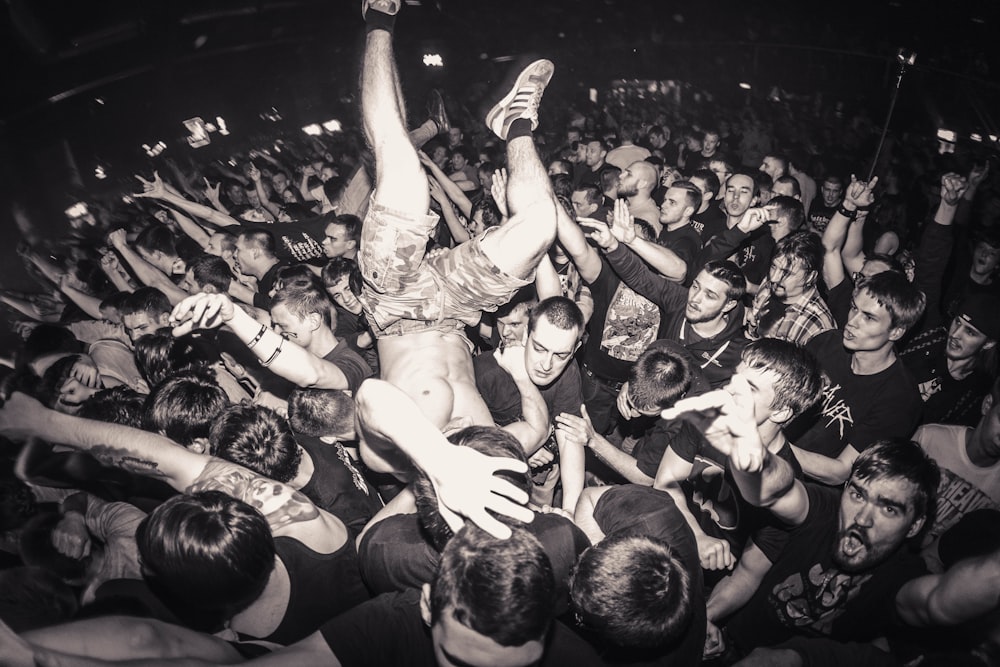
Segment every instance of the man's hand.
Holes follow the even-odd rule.
[[[529,467],[533,469],[541,467],[553,462],[555,458],[555,454],[544,447],[540,447],[536,452],[529,457],[528,461]]]
[[[83,515],[77,512],[69,512],[64,515],[51,534],[52,544],[60,554],[76,560],[80,560],[90,555],[91,551],[91,537],[86,525]]]
[[[529,378],[525,364],[525,348],[523,342],[519,344],[507,344],[494,351],[494,356],[499,366],[508,373],[516,380],[525,380]]]
[[[616,199],[612,213],[612,223],[611,232],[618,241],[627,245],[633,242],[636,237],[634,218],[630,213],[627,201],[623,199]]]
[[[436,178],[432,176],[428,175],[427,179],[428,183],[430,196],[441,206],[451,206],[450,201]]]
[[[642,415],[634,409],[628,396],[629,384],[626,380],[623,384],[618,394],[616,403],[619,414],[627,420],[635,419]]]
[[[950,172],[942,176],[940,195],[943,202],[949,206],[956,206],[964,194],[968,186],[968,182],[965,178],[954,172]]]
[[[498,471],[510,471],[516,473],[525,473],[529,469],[524,462],[513,459],[487,456],[468,447],[456,446],[448,453],[448,465],[437,471],[426,470],[436,492],[441,516],[455,532],[463,525],[463,516],[500,540],[510,537],[511,531],[509,527],[492,516],[489,511],[527,523],[533,520],[534,514],[527,506],[528,494],[511,483],[495,475]]]
[[[614,236],[610,227],[605,223],[592,218],[578,218],[578,224],[589,232],[585,235],[594,241],[600,248],[606,252],[614,251],[619,246],[619,240]]]
[[[723,653],[726,648],[724,637],[721,631],[712,621],[708,620],[707,622],[705,643],[703,650],[703,659],[708,660]]]
[[[727,541],[702,534],[697,534],[696,540],[701,567],[706,570],[720,570],[725,569],[730,570],[736,565],[736,560]]]
[[[125,229],[116,229],[108,234],[108,241],[115,249],[121,249],[127,245],[127,234]]]
[[[80,356],[73,366],[70,372],[71,376],[87,387],[94,388],[99,388],[101,385],[100,374],[99,370],[93,361],[89,356]]]
[[[196,329],[209,329],[218,327],[230,321],[234,315],[234,304],[228,296],[221,294],[215,294],[199,293],[186,298],[176,305],[170,316],[170,322],[173,327],[173,335],[179,337],[187,334]]]
[[[567,443],[574,444],[578,444],[585,447],[589,445],[595,435],[595,431],[588,414],[585,406],[581,405],[581,416],[577,416],[570,413],[561,413],[555,417],[557,435],[561,435],[565,438]]]
[[[153,180],[149,181],[145,179],[140,175],[136,173],[135,178],[143,185],[143,192],[139,193],[133,193],[133,197],[163,198],[166,194],[166,190],[162,180],[159,176],[157,171],[153,171]]]
[[[768,210],[764,207],[751,208],[746,211],[741,219],[736,226],[743,232],[747,234],[751,233],[764,226],[772,217]]]
[[[507,204],[507,195],[506,197],[508,176],[505,168],[494,170],[490,193],[493,199],[504,218],[509,217],[509,210]]]
[[[970,171],[967,178],[968,190],[972,191],[978,188],[989,174],[989,161],[986,161],[983,165],[975,164]]]
[[[845,191],[844,202],[847,208],[865,208],[871,205],[874,201],[874,190],[878,182],[878,177],[873,178],[869,183],[857,180],[854,174],[851,174],[851,181]]]
[[[260,182],[261,178],[261,172],[252,161],[247,166],[245,172],[248,178],[255,183]]]
[[[40,402],[20,392],[16,392],[7,397],[3,397],[3,403],[0,407],[0,433],[12,440],[18,441],[36,434],[36,428],[46,417],[48,411]]]
[[[206,176],[204,182],[206,187],[204,192],[206,197],[210,202],[215,203],[220,201],[220,195],[221,181],[217,183],[213,186]]]

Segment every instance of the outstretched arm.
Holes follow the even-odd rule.
[[[896,608],[902,619],[909,625],[922,627],[955,625],[984,616],[1000,607],[1000,552],[994,552],[960,561],[943,573],[924,576],[907,582],[898,592],[896,598]]]
[[[521,410],[522,420],[502,427],[517,438],[524,448],[525,453],[529,456],[539,449],[548,436],[550,424],[547,406],[538,388],[531,380],[526,371],[524,357],[525,349],[523,344],[509,344],[493,352],[499,366],[511,376],[521,396]]]
[[[582,229],[568,214],[560,204],[556,207],[557,219],[557,237],[559,242],[575,264],[581,276],[585,282],[590,283],[596,280],[600,274],[602,266],[602,260],[596,250],[588,244]]]
[[[175,305],[188,296],[186,292],[173,283],[164,273],[144,259],[129,246],[126,239],[126,233],[124,229],[114,230],[108,236],[109,241],[131,268],[140,281],[144,284],[158,289],[166,295],[171,305]]]
[[[272,329],[259,323],[240,308],[235,307],[228,295],[199,293],[186,298],[175,307],[171,315],[174,336],[181,336],[197,328],[206,329],[226,325],[254,352],[264,365],[277,374],[301,387],[346,390],[350,388],[347,376],[334,364],[313,354],[292,342],[286,340]]]
[[[614,206],[612,232],[618,240],[626,245],[661,275],[671,281],[679,283],[684,281],[688,269],[687,262],[672,250],[636,235],[634,227],[634,217],[630,214],[627,202],[623,199],[617,199]]]
[[[494,474],[502,469],[520,473],[527,472],[527,465],[520,461],[486,456],[468,447],[452,445],[440,431],[430,422],[412,399],[395,386],[382,380],[369,379],[364,382],[356,393],[356,399],[362,458],[372,470],[411,477],[414,467],[424,472],[434,485],[442,515],[453,528],[461,524],[461,516],[470,520],[498,538],[510,537],[510,528],[489,515],[488,510],[530,523],[534,515],[525,505],[529,495]]]
[[[186,199],[179,195],[169,192],[164,185],[158,174],[154,172],[153,181],[147,181],[139,176],[135,177],[143,184],[144,190],[141,194],[136,192],[133,196],[159,199],[190,214],[206,220],[219,226],[229,226],[241,224],[236,219],[220,211]]]

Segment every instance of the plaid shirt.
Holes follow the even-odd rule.
[[[760,331],[758,324],[771,297],[770,282],[765,278],[754,298],[751,306],[747,311],[745,328],[747,337],[752,340],[767,337],[775,338],[803,345],[816,335],[825,331],[837,328],[835,321],[830,310],[815,287],[801,295],[794,303],[787,304],[786,309],[781,318],[766,331]]]

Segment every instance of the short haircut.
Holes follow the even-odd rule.
[[[774,180],[773,186],[784,185],[788,185],[792,187],[793,198],[796,196],[801,196],[801,186],[798,180],[792,176],[786,174]]]
[[[82,403],[77,413],[78,417],[137,428],[143,428],[143,421],[146,397],[127,385],[122,384],[112,388],[102,390],[93,395]]]
[[[906,272],[904,266],[896,256],[882,253],[873,253],[865,255],[865,263],[870,262],[880,262],[885,264],[888,268],[885,270],[895,272],[905,276]]]
[[[314,287],[319,288],[320,282],[307,264],[297,263],[284,266],[279,269],[276,275],[276,284],[282,289],[290,287],[296,288],[305,287]]]
[[[233,275],[228,263],[220,257],[204,253],[198,255],[187,263],[187,267],[192,273],[193,278],[198,286],[204,286],[211,285],[220,293],[224,294],[228,292],[232,281]]]
[[[344,228],[347,240],[352,240],[359,244],[362,224],[358,216],[351,214],[339,214],[334,219],[330,220],[328,224],[335,224]]]
[[[325,291],[315,286],[306,286],[290,285],[276,292],[271,302],[271,310],[280,305],[284,305],[294,316],[301,320],[314,313],[319,315],[325,325],[332,328],[334,324],[332,309],[333,305]]]
[[[627,648],[653,648],[667,645],[681,635],[690,623],[693,615],[691,579],[675,551],[664,541],[653,537],[622,532],[607,537],[585,551],[578,560],[570,578],[571,602],[574,611],[584,626],[612,644]]]
[[[510,458],[526,462],[527,458],[519,441],[510,433],[498,427],[480,426],[469,426],[449,435],[448,439],[453,445],[466,446],[489,456]],[[447,523],[440,515],[436,493],[429,479],[422,472],[418,471],[414,480],[412,489],[415,497],[418,518],[435,548],[440,552],[454,535]],[[499,471],[493,474],[513,484],[519,489],[529,492],[532,482],[528,473],[515,473],[507,471]],[[490,510],[491,515],[509,526],[521,525],[518,520],[495,514]]]
[[[442,553],[438,569],[431,587],[431,606],[432,624],[438,623],[444,614],[450,614],[456,621],[503,646],[517,646],[544,638],[549,629],[555,608],[555,581],[550,561],[538,540],[523,528],[514,527],[510,538],[498,540],[473,524],[466,524],[449,543]]]
[[[783,238],[776,246],[771,262],[773,267],[778,261],[783,259],[793,264],[797,263],[801,265],[806,272],[814,274],[810,286],[814,285],[819,277],[822,266],[824,252],[822,243],[818,235],[810,231],[796,231]]]
[[[696,213],[701,205],[703,197],[700,189],[689,181],[678,181],[673,183],[670,187],[680,189],[684,191],[686,201],[684,206],[693,208]]]
[[[328,260],[321,270],[321,281],[326,289],[335,286],[343,277],[348,276],[348,285],[352,293],[356,295],[360,295],[362,290],[363,280],[360,270],[355,260],[343,256],[339,256]]]
[[[757,177],[758,172],[752,171],[742,167],[741,167],[732,171],[731,174],[726,183],[727,187],[733,183],[733,178],[737,176],[742,176],[747,178],[751,181],[753,189],[752,196],[755,198],[760,196],[760,186]]]
[[[301,451],[296,442],[287,421],[273,409],[258,405],[233,405],[222,412],[212,423],[209,435],[217,457],[239,464],[276,482],[287,483],[296,476],[301,458]]]
[[[472,208],[470,214],[470,222],[477,212],[482,212],[482,221],[485,228],[498,227],[503,220],[503,216],[492,196],[484,196],[475,203]]]
[[[149,254],[160,252],[169,257],[175,257],[178,255],[176,245],[177,239],[173,232],[167,227],[159,224],[155,224],[147,227],[141,231],[133,242],[133,246],[137,249]]]
[[[713,135],[719,138],[720,134],[718,130],[714,128],[709,128],[702,131],[702,136],[703,140],[709,136],[709,135]]]
[[[135,341],[134,347],[136,366],[151,388],[154,388],[174,373],[207,367],[213,360],[214,351],[199,339],[190,334],[179,337],[173,337],[169,331],[162,330],[141,337]]]
[[[451,155],[460,155],[468,162],[472,163],[477,156],[473,153],[472,149],[465,145],[461,144],[454,146],[451,150]]]
[[[885,478],[902,479],[911,483],[917,488],[914,499],[915,519],[924,518],[928,527],[936,515],[937,503],[937,491],[940,478],[939,465],[916,443],[908,440],[898,439],[877,441],[862,452],[852,465],[850,480],[866,481]]]
[[[608,190],[617,183],[618,178],[622,170],[618,167],[610,164],[606,164],[599,170],[598,175],[599,185],[602,191],[603,192]]]
[[[785,156],[781,154],[775,153],[769,153],[765,155],[765,159],[770,158],[777,162],[781,167],[782,176],[787,175],[789,167],[789,159]]]
[[[568,174],[555,174],[549,177],[550,179],[554,195],[558,197],[564,197],[569,201],[574,190],[572,180]]]
[[[636,139],[638,134],[638,130],[634,122],[627,121],[620,124],[618,134],[622,141],[626,140],[634,142]]]
[[[758,191],[770,191],[773,186],[773,180],[771,176],[765,172],[761,171],[755,171],[753,175]]]
[[[253,603],[265,589],[275,562],[274,540],[268,522],[260,512],[248,504],[219,491],[204,491],[197,493],[174,496],[157,507],[140,523],[136,532],[136,541],[142,564],[144,579],[156,596],[187,626],[202,632],[217,632],[233,616]]]
[[[556,164],[556,174],[564,174],[571,175],[573,171],[572,163],[567,160],[561,158],[557,158],[550,161],[548,168],[550,171]]]
[[[353,398],[343,391],[327,389],[297,388],[291,392],[288,398],[288,418],[291,428],[297,433],[313,437],[328,437],[354,430],[355,408]]]
[[[117,291],[106,298],[99,304],[99,308],[103,310],[107,308],[112,308],[120,312],[125,299],[132,293],[125,291]]]
[[[737,171],[752,178],[753,174],[748,170],[741,168],[738,171],[732,160],[731,160],[723,155],[717,153],[717,154],[708,159],[708,166],[711,171],[711,164],[716,163],[720,164],[725,168],[723,169],[732,175]]]
[[[774,196],[768,203],[768,207],[776,210],[775,217],[780,220],[783,218],[789,229],[794,231],[800,229],[804,223],[805,219],[804,207],[801,201],[797,200],[792,197],[784,196]]]
[[[834,174],[829,174],[823,179],[822,183],[834,183],[838,185],[843,188],[845,184],[844,180],[841,176]]]
[[[534,330],[539,319],[544,316],[548,322],[557,328],[564,330],[576,329],[578,336],[582,334],[586,325],[581,309],[570,299],[562,296],[554,296],[543,300],[533,307],[529,317],[527,329],[529,333]]]
[[[228,397],[209,371],[189,371],[169,377],[155,388],[147,398],[143,425],[148,430],[160,433],[187,448],[199,438],[210,442],[210,433],[213,422],[229,405]],[[214,447],[210,444],[208,448],[208,454],[214,454]]]
[[[640,410],[662,410],[670,407],[691,388],[692,372],[686,359],[675,351],[665,346],[656,346],[644,351],[632,366],[629,372],[629,394],[636,408]]]
[[[231,253],[235,250],[237,238],[235,234],[225,230],[217,230],[212,233],[213,236],[220,236],[220,246],[222,251]]]
[[[771,406],[775,411],[786,407],[792,411],[792,416],[799,415],[818,401],[824,388],[824,379],[818,363],[813,355],[804,348],[791,342],[770,338],[762,338],[747,345],[742,354],[742,362],[752,369],[773,372],[777,377],[773,385],[774,397]]]
[[[707,273],[713,277],[727,284],[727,289],[726,294],[727,300],[733,300],[740,301],[746,293],[746,278],[741,268],[736,264],[729,260],[713,260],[705,263],[701,270]]]
[[[891,271],[885,271],[871,277],[855,288],[855,297],[862,291],[866,292],[889,312],[892,327],[907,330],[917,322],[923,314],[926,304],[926,298],[923,292],[909,282],[905,276]]]
[[[121,316],[134,315],[144,313],[152,319],[158,318],[164,314],[169,314],[172,309],[169,300],[163,292],[153,287],[146,287],[137,289],[124,299],[120,308]]]
[[[573,193],[580,192],[584,194],[587,203],[599,206],[603,203],[603,194],[600,188],[596,184],[590,183],[584,183],[574,188]]]
[[[717,175],[707,168],[702,168],[694,171],[691,176],[691,179],[697,178],[703,181],[709,193],[711,193],[713,199],[718,193],[721,185]]]
[[[270,232],[266,231],[245,229],[239,233],[239,239],[268,255],[274,258],[276,250],[276,241]]]

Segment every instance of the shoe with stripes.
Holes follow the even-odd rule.
[[[505,97],[492,108],[486,117],[486,124],[500,139],[505,140],[512,122],[521,118],[530,120],[533,131],[538,125],[537,111],[544,91],[554,72],[554,65],[550,60],[542,59],[530,64],[520,73],[512,88]]]

